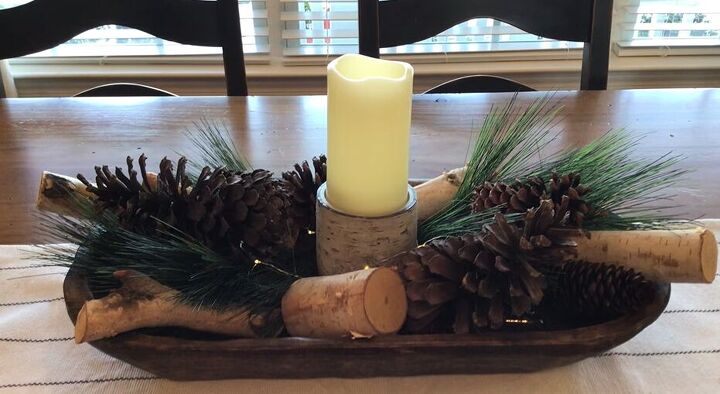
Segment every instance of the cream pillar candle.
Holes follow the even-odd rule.
[[[412,98],[413,68],[407,63],[377,59],[360,55],[351,54],[342,56],[328,65],[328,150],[327,200],[334,208],[345,213],[358,216],[377,217],[391,214],[403,208],[408,200],[407,188],[409,159],[409,134]]]

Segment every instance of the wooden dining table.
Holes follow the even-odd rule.
[[[192,157],[194,150],[186,134],[205,120],[228,128],[239,148],[254,167],[270,169],[278,175],[296,163],[326,152],[326,98],[322,96],[246,97],[42,98],[0,100],[0,173],[4,182],[0,192],[0,244],[43,242],[36,229],[41,223],[35,213],[35,199],[42,170],[71,175],[79,173],[93,175],[95,165],[123,166],[127,156],[138,157],[142,152],[148,156],[151,169],[164,157],[175,158],[182,154]],[[638,157],[654,158],[669,152],[686,156],[680,166],[692,171],[680,178],[670,191],[676,196],[673,211],[689,218],[720,217],[720,89],[675,89],[671,90],[641,90],[520,93],[517,100],[520,107],[548,94],[563,107],[556,128],[557,135],[546,150],[538,153],[536,160],[542,160],[554,150],[584,145],[612,129],[624,128],[642,139],[635,150]],[[410,175],[414,178],[432,177],[463,164],[474,134],[493,105],[503,104],[512,98],[511,94],[416,95],[413,100]]]
[[[434,376],[362,379],[254,380],[173,383],[103,354],[86,344],[73,345],[72,326],[65,311],[62,292],[63,268],[37,262],[37,250],[25,245],[47,241],[42,235],[43,220],[34,206],[42,171],[93,175],[95,165],[124,166],[126,156],[148,155],[151,169],[163,158],[197,155],[187,135],[205,121],[228,129],[235,143],[255,168],[267,168],[279,175],[297,162],[324,153],[326,146],[326,100],[325,96],[251,97],[163,97],[0,99],[0,332],[0,389],[70,391],[93,388],[110,392],[415,392],[584,392],[641,392],[680,391],[690,387],[698,392],[710,392],[717,387],[720,349],[719,314],[720,285],[674,285],[670,304],[659,320],[623,346],[578,363],[533,374]],[[516,96],[519,108],[547,95],[562,107],[547,148],[538,151],[533,160],[543,161],[556,151],[587,144],[610,130],[624,128],[639,139],[634,154],[637,158],[653,159],[669,153],[685,157],[679,166],[690,171],[670,187],[670,210],[687,218],[719,218],[720,210],[720,89],[527,92]],[[413,100],[410,177],[428,178],[464,164],[474,136],[492,107],[509,102],[513,94],[417,95]]]

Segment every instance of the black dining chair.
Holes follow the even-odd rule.
[[[411,44],[434,36],[458,24],[474,18],[494,18],[541,37],[567,41],[584,42],[580,90],[604,90],[607,86],[611,22],[613,0],[389,0],[385,1],[371,0],[358,0],[359,38],[360,53],[368,56],[379,57],[380,48]],[[432,93],[499,92],[535,90],[527,86],[508,79],[486,75],[472,75],[447,82],[425,92]]]
[[[214,1],[192,0],[34,0],[26,4],[0,11],[0,37],[4,37],[0,45],[0,59],[8,59],[38,52],[54,47],[85,31],[107,24],[115,24],[142,30],[159,38],[190,45],[222,47],[227,96],[244,96],[248,94],[238,6],[238,0],[218,0]],[[119,83],[100,86],[81,92],[78,96],[118,96],[137,95],[166,96],[175,94],[144,85]]]

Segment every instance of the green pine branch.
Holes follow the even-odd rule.
[[[463,181],[450,205],[437,214],[420,224],[418,231],[420,242],[426,242],[433,238],[479,232],[484,225],[491,222],[497,210],[488,210],[475,216],[470,213],[470,202],[475,186],[487,181],[500,180],[513,177],[527,172],[530,159],[536,156],[549,142],[552,128],[557,121],[557,114],[561,108],[557,103],[552,101],[552,95],[547,94],[519,112],[516,105],[517,94],[506,104],[499,107],[493,107],[485,118],[475,140]]]
[[[670,186],[687,175],[688,171],[677,167],[684,157],[667,153],[657,159],[649,159],[638,157],[636,149],[644,138],[631,136],[626,130],[609,131],[600,138],[583,147],[569,150],[560,154],[557,160],[540,164],[531,171],[547,180],[551,172],[566,173],[573,172],[581,175],[581,183],[593,189],[585,198],[592,208],[585,227],[589,229],[630,229],[639,227],[654,226],[677,219],[671,215],[666,214],[665,210],[672,207],[670,202],[673,196],[667,195],[664,191]]]
[[[554,171],[561,174],[572,172],[580,174],[583,184],[593,189],[584,199],[591,204],[592,211],[583,224],[589,229],[626,229],[663,226],[669,221],[678,219],[665,213],[665,209],[671,207],[666,203],[671,197],[662,192],[688,172],[676,167],[683,157],[669,153],[653,160],[639,158],[635,150],[643,137],[634,137],[624,130],[612,131],[583,147],[554,152],[538,162],[539,152],[548,150],[552,127],[557,124],[560,107],[552,99],[552,95],[546,95],[524,108],[518,108],[515,97],[504,106],[492,108],[478,132],[467,167],[465,177],[451,203],[441,211],[419,225],[419,242],[425,242],[434,238],[480,232],[485,224],[492,222],[493,216],[501,207],[474,214],[470,211],[470,204],[475,187],[487,181],[511,181],[537,176],[547,180]],[[508,215],[508,220],[520,220],[520,215]]]
[[[236,146],[228,130],[225,125],[210,121],[205,118],[195,124],[195,131],[186,131],[186,135],[194,147],[194,151],[190,155],[186,155],[189,159],[189,169],[194,181],[204,167],[217,168],[225,168],[231,171],[238,172],[245,172],[253,169],[249,162]]]
[[[43,214],[44,234],[60,244],[43,245],[39,258],[61,266],[73,266],[86,270],[94,291],[104,292],[117,288],[119,284],[112,275],[117,270],[136,270],[167,286],[179,291],[180,301],[199,307],[222,309],[234,307],[248,308],[253,313],[263,313],[280,307],[281,298],[298,276],[263,262],[236,255],[222,254],[171,228],[151,234],[138,234],[122,228],[112,214],[105,213],[78,219],[49,214]],[[77,249],[69,244],[80,245]]]

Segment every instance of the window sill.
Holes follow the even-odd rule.
[[[92,86],[119,80],[149,84],[184,95],[224,94],[222,61],[218,55],[205,57],[73,59],[55,59],[51,62],[39,59],[16,59],[11,62],[13,75],[21,97],[38,96],[68,96]],[[387,59],[412,61],[415,69],[415,91],[423,91],[439,83],[463,75],[482,74],[503,75],[539,89],[575,89],[579,84],[579,72],[581,65],[581,51],[571,50],[562,54],[554,53],[495,53],[436,56],[427,55],[412,57],[388,54]],[[624,56],[620,57],[610,53],[610,88],[720,86],[720,56],[672,56],[668,57]],[[287,64],[287,58],[273,59],[266,55],[247,56],[247,73],[251,94],[322,94],[325,89],[326,64],[333,59],[323,57],[314,59],[310,62]],[[694,72],[677,74],[678,70]]]
[[[715,56],[720,55],[720,45],[690,45],[686,46],[680,45],[667,46],[646,44],[648,45],[633,45],[615,42],[612,46],[614,54],[619,57],[672,57],[697,56]]]

